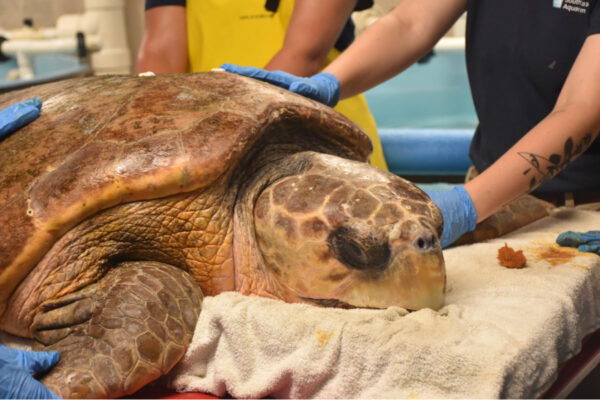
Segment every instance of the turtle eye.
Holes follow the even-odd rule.
[[[337,259],[345,265],[351,268],[361,270],[385,270],[389,265],[391,252],[387,241],[381,240],[377,240],[373,235],[363,234],[350,227],[344,226],[333,231],[329,234],[328,241],[330,248]]]
[[[434,234],[428,233],[423,233],[415,239],[414,243],[414,247],[418,250],[424,252],[428,251],[437,246],[437,240]]]

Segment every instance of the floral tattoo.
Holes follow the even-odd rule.
[[[591,143],[593,139],[593,135],[590,133],[587,133],[576,147],[571,137],[566,140],[563,150],[565,154],[552,154],[547,158],[533,153],[521,152],[517,153],[531,166],[523,172],[523,175],[531,174],[529,186],[530,191],[534,189],[551,178],[566,167],[574,158],[584,152]]]

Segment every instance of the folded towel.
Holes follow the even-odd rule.
[[[426,309],[411,313],[396,307],[380,310],[346,310],[317,307],[227,293],[205,299],[192,343],[185,356],[168,378],[174,390],[212,393],[216,396],[298,398],[404,398],[411,397],[440,398],[495,398],[499,397],[532,398],[542,395],[555,380],[560,365],[579,350],[582,337],[600,327],[600,256],[554,245],[556,235],[566,230],[585,231],[600,228],[600,213],[580,210],[559,210],[548,217],[502,238],[483,243],[444,250],[448,277],[446,304],[440,311]],[[524,269],[508,269],[499,265],[497,250],[505,244],[523,251],[528,261]]]

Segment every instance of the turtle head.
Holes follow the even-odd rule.
[[[366,164],[319,153],[311,153],[311,165],[300,173],[279,179],[264,190],[257,199],[254,210],[254,223],[257,243],[267,272],[280,293],[286,293],[284,300],[306,302],[329,306],[382,308],[398,306],[413,310],[430,307],[436,309],[443,305],[445,282],[445,269],[439,239],[443,222],[439,211],[422,191],[410,182]]]

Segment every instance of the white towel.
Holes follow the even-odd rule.
[[[600,328],[600,256],[554,245],[555,236],[566,230],[585,231],[600,228],[600,212],[561,210],[552,215],[501,239],[445,250],[448,281],[446,306],[437,312],[427,309],[410,313],[395,307],[384,310],[351,310],[329,309],[227,293],[205,299],[192,344],[183,359],[169,376],[171,388],[180,391],[198,391],[222,396],[228,393],[236,397],[318,398],[533,398],[543,394],[556,378],[559,365],[578,352],[583,335]],[[497,259],[497,249],[506,243],[517,250],[523,250],[528,260],[526,267],[518,270],[501,267]]]

